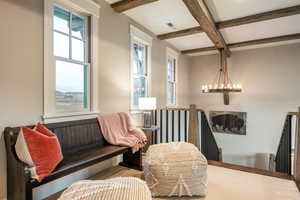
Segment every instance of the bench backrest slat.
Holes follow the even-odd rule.
[[[45,124],[47,128],[56,134],[59,140],[64,156],[66,156],[88,148],[99,147],[103,146],[107,143],[104,138],[102,134],[100,126],[96,118],[91,118],[93,119],[88,119],[77,121],[61,122],[57,123]],[[12,137],[13,141],[12,144],[14,145],[16,141],[19,130],[19,128],[13,128],[14,135]],[[34,126],[30,126],[31,128]]]

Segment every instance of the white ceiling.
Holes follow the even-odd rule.
[[[300,33],[300,15],[295,15],[293,16],[285,17],[272,20],[264,21],[245,25],[228,28],[221,30],[221,32],[227,43],[232,43],[245,41],[265,38],[278,36],[283,35],[298,33]]]
[[[167,41],[180,50],[195,49],[193,48],[206,47],[213,46],[213,44],[210,39],[209,39],[205,33],[198,33],[200,34],[195,34],[183,37],[168,39]]]
[[[213,16],[216,21],[223,21],[242,17],[269,11],[285,8],[293,6],[298,5],[300,4],[300,0],[205,0],[206,3]]]
[[[125,11],[124,13],[137,22],[144,26],[157,35],[198,26],[198,24],[189,12],[182,0],[162,0]],[[300,33],[300,15],[295,15],[256,23],[239,26],[223,29],[221,31],[227,43],[232,43],[265,38],[296,33]],[[208,7],[216,21],[223,21],[278,9],[290,7],[291,6],[300,5],[300,0],[206,0]],[[184,50],[196,48],[200,48],[213,46],[213,44],[206,35],[207,34],[203,33],[192,35],[166,40],[180,50]],[[170,22],[175,25],[175,29],[165,25]],[[111,4],[120,0],[105,0]]]
[[[178,30],[187,29],[185,28],[193,27],[198,25],[197,21],[190,15],[188,10],[182,0],[162,0],[142,6],[127,11],[124,13],[156,34],[161,34]],[[173,23],[176,29],[172,29],[166,25],[170,22]]]

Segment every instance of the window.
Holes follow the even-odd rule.
[[[134,108],[138,108],[139,100],[140,97],[146,97],[150,95],[150,69],[149,58],[151,46],[150,47],[151,42],[149,42],[149,36],[132,26],[131,27],[131,63],[131,79],[132,84],[131,95],[131,107]],[[144,40],[140,38],[145,38],[145,40]],[[150,41],[152,40],[151,38]]]
[[[43,117],[45,121],[50,121],[54,119],[94,114],[98,113],[97,104],[97,59],[95,55],[97,55],[97,45],[93,45],[97,42],[97,24],[99,13],[99,5],[90,0],[83,1],[48,0],[44,0],[45,15],[44,18],[44,115]]]
[[[147,46],[143,44],[136,41],[134,41],[133,44],[133,59],[132,64],[133,70],[132,74],[133,78],[133,95],[132,93],[133,98],[132,101],[133,107],[138,107],[138,103],[139,97],[146,97],[148,94],[148,83],[147,62]]]
[[[56,85],[56,112],[75,112],[89,110],[90,100],[89,96],[90,92],[89,84],[90,80],[90,65],[88,57],[88,51],[90,48],[88,44],[88,37],[89,31],[87,27],[88,22],[88,18],[69,11],[63,8],[54,5],[53,10],[53,31],[54,39],[53,41],[54,49],[53,53],[55,58],[55,67],[56,75],[55,73]]]
[[[177,65],[177,60],[178,54],[174,51],[170,49],[167,49],[167,106],[175,106],[177,102],[176,96],[177,94],[176,86],[177,78],[177,69],[176,71]]]

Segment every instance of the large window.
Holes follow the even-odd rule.
[[[89,32],[87,24],[88,24],[88,18],[60,7],[54,5],[53,10],[53,21],[54,49],[53,53],[55,58],[55,67],[56,75],[55,73],[56,85],[56,108],[57,112],[75,112],[89,110],[89,93],[89,79],[90,65],[88,57],[89,47],[88,36]]]
[[[44,115],[43,117],[46,122],[65,120],[68,118],[84,118],[88,115],[94,115],[98,113],[97,88],[97,37],[99,10],[100,6],[91,0],[79,1],[51,0],[44,0]]]
[[[133,98],[132,101],[133,107],[138,107],[138,101],[140,97],[146,97],[148,94],[148,83],[147,62],[147,46],[143,44],[136,41],[134,41],[133,44],[133,59],[132,64],[133,70],[132,74],[133,78],[133,95],[132,93]]]
[[[131,72],[132,85],[131,94],[131,107],[134,108],[138,108],[139,100],[140,97],[146,97],[150,95],[150,74],[149,59],[150,51],[151,47],[149,42],[149,36],[146,36],[144,33],[137,29],[133,27],[131,27],[132,38],[131,39],[131,63],[132,67]],[[145,40],[141,39],[143,38],[147,39]],[[139,36],[141,37],[136,37]]]
[[[177,82],[177,60],[178,55],[171,50],[169,48],[167,51],[167,106],[175,106],[177,102],[176,96],[177,92],[176,82]]]

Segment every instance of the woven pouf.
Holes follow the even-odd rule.
[[[146,157],[144,163],[144,171],[145,179],[151,191],[153,197],[190,196],[205,196],[207,191],[207,160],[197,148],[194,144],[179,142],[175,142],[171,143],[166,143],[154,145],[151,146],[146,153]]]
[[[106,180],[94,181],[86,180],[77,182],[73,184],[60,196],[59,200],[152,200],[151,193],[145,182],[140,179],[131,177],[122,177],[118,178],[110,179]]]

